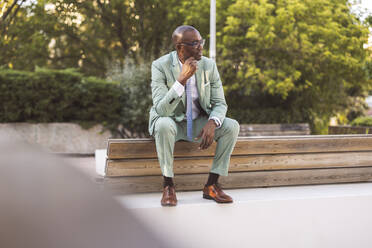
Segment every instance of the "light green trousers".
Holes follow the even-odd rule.
[[[161,117],[155,122],[154,135],[156,144],[156,148],[159,162],[163,176],[170,177],[174,177],[173,168],[173,155],[175,142],[179,140],[187,140],[186,127],[186,121],[178,122],[169,117]],[[217,144],[214,158],[210,172],[224,176],[228,176],[228,169],[230,161],[230,157],[236,143],[239,131],[239,125],[237,121],[226,117],[220,128],[216,128],[214,138]],[[197,137],[208,120],[208,116],[200,116],[193,121],[193,138]],[[202,139],[200,139],[194,142],[200,143]]]

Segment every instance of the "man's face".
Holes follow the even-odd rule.
[[[199,33],[200,32],[194,31],[188,31],[183,34],[183,36],[182,40],[180,44],[182,45],[179,51],[183,57],[184,61],[193,56],[196,60],[200,60],[202,55],[203,47],[203,43],[202,38]]]

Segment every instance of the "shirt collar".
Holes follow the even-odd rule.
[[[178,61],[181,68],[183,64],[182,63],[179,59],[178,57]]]

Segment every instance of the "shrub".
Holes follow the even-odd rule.
[[[351,123],[352,126],[372,126],[372,117],[370,116],[361,116],[363,117],[359,117],[353,120]]]
[[[127,59],[123,67],[117,66],[111,66],[107,76],[108,79],[120,82],[120,85],[125,95],[121,101],[123,104],[122,112],[120,120],[121,126],[118,131],[120,136],[125,138],[132,137],[145,137],[149,136],[148,131],[148,127],[149,111],[152,104],[151,91],[151,73],[150,69],[151,67],[149,63],[142,63],[136,64]]]
[[[34,72],[28,72],[4,69],[0,71],[0,98],[2,103],[0,107],[0,122],[89,122],[102,124],[113,129],[118,126],[121,116],[121,112],[124,103],[120,100],[125,98],[125,93],[120,86],[118,82],[109,82],[104,80],[91,77],[84,77],[73,69],[59,70],[38,69]]]

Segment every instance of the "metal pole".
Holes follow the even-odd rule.
[[[210,0],[210,46],[209,55],[211,59],[216,60],[216,0]]]

